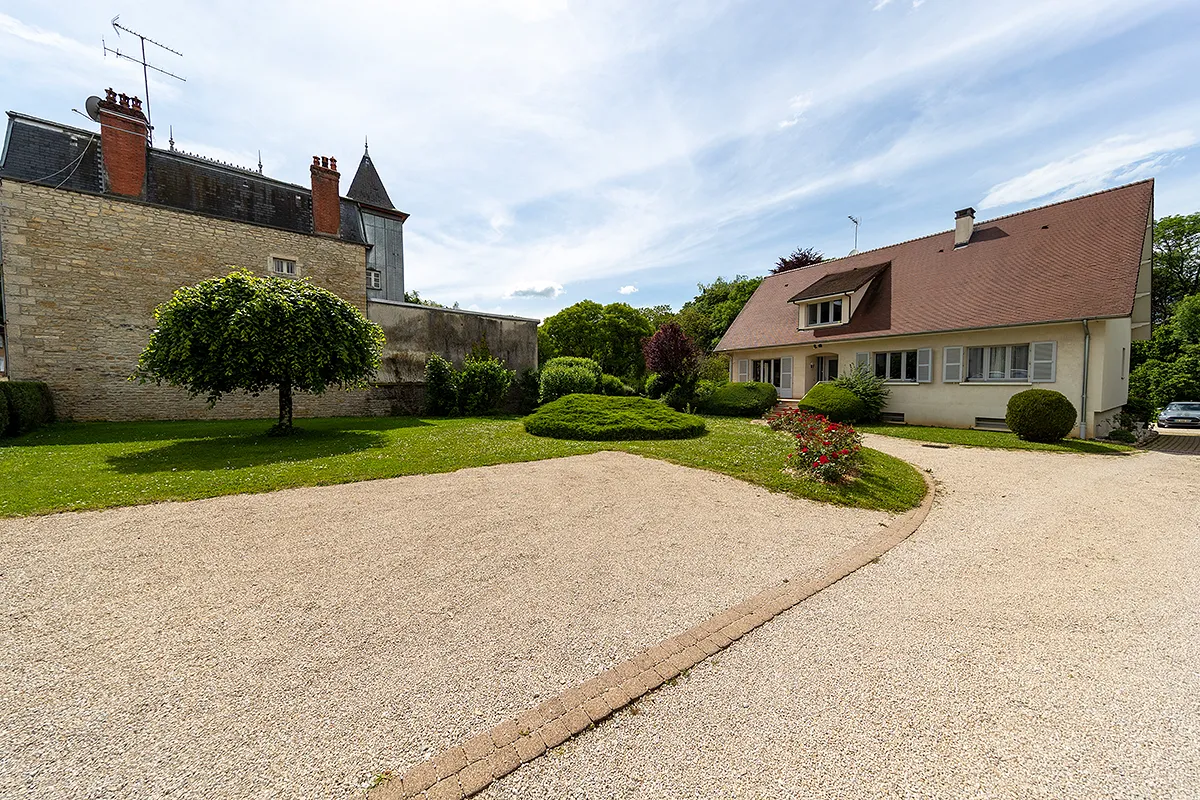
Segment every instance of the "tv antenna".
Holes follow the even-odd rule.
[[[854,224],[854,246],[851,255],[858,253],[858,233],[861,220],[853,215],[848,215],[848,219]]]
[[[186,82],[185,78],[149,63],[146,59],[146,46],[147,42],[182,58],[183,54],[161,43],[119,24],[119,14],[111,20],[111,24],[119,38],[122,30],[140,39],[141,55],[140,60],[126,54],[115,48],[108,48],[102,38],[102,45],[105,55],[111,53],[117,57],[139,64],[143,67],[145,100],[147,123],[149,142],[153,143],[153,128],[150,109],[150,97],[148,85],[148,70],[151,69],[182,82]]]

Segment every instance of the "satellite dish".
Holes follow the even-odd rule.
[[[96,122],[99,122],[98,110],[101,102],[101,98],[97,96],[89,96],[85,102],[85,109],[89,118]]]

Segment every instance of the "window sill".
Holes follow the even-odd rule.
[[[802,331],[826,328],[837,327],[848,324],[849,320],[844,321],[825,323],[820,323],[812,325],[807,325],[797,328],[797,331]]]
[[[910,380],[884,380],[885,385],[919,385],[920,381]]]

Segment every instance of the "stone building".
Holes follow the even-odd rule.
[[[147,144],[147,124],[138,99],[109,92],[98,106],[98,133],[10,112],[0,164],[0,379],[42,380],[51,386],[60,415],[77,420],[272,417],[276,398],[232,395],[212,407],[180,390],[128,381],[153,327],[153,310],[180,287],[242,267],[263,275],[306,278],[349,301],[383,326],[388,337],[383,368],[373,389],[296,397],[297,415],[380,414],[395,410],[394,382],[420,378],[416,366],[434,351],[457,362],[481,337],[515,371],[537,366],[536,321],[404,303],[403,225],[409,216],[394,207],[367,151],[345,197],[340,194],[337,159],[313,157],[310,187],[291,185],[254,171]]]

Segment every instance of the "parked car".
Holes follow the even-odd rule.
[[[1173,426],[1182,427],[1200,427],[1200,402],[1174,402],[1167,405],[1165,409],[1159,414],[1157,422],[1159,428],[1168,428]]]

